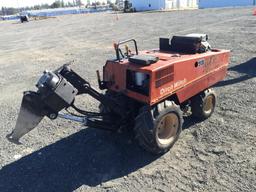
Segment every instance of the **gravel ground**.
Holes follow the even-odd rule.
[[[14,21],[0,23],[0,126],[1,130],[0,139],[0,192],[31,191],[138,191],[256,191],[256,122],[255,118],[256,110],[255,97],[256,83],[256,17],[252,16],[252,7],[232,9],[212,9],[185,11],[126,14],[118,14],[105,13],[86,15],[70,15],[22,24],[18,24]],[[102,68],[106,59],[112,57],[114,53],[112,46],[113,41],[134,37],[138,40],[139,49],[147,49],[158,47],[158,37],[169,37],[175,34],[185,34],[194,32],[200,32],[209,34],[211,44],[217,48],[232,49],[231,62],[227,79],[216,86],[216,91],[220,95],[215,113],[211,118],[203,122],[197,122],[190,118],[185,119],[184,129],[179,140],[169,152],[161,156],[152,156],[138,147],[128,134],[116,134],[89,128],[84,130],[80,125],[65,121],[44,119],[36,129],[23,138],[23,145],[15,145],[8,142],[5,137],[11,131],[14,126],[22,96],[22,91],[34,88],[35,82],[44,69],[53,69],[62,64],[72,60],[76,63],[73,68],[96,87],[96,75],[95,70]],[[86,109],[93,109],[98,105],[88,97],[80,98],[80,102]]]

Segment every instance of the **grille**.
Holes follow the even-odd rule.
[[[174,67],[172,66],[170,67],[168,67],[164,69],[160,70],[156,72],[156,76],[155,87],[157,88],[171,81],[173,81],[174,77]]]

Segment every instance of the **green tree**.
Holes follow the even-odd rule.
[[[5,15],[5,8],[3,6],[1,9],[0,15]]]
[[[61,3],[61,7],[65,7],[64,0],[62,0]]]
[[[76,4],[77,6],[81,6],[82,4],[81,0],[76,0]]]
[[[58,0],[56,1],[49,6],[52,8],[60,8],[61,6],[61,2],[62,1]]]

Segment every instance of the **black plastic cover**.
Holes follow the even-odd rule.
[[[160,38],[159,42],[160,44],[160,51],[165,51],[181,53],[192,54],[198,53],[200,52],[201,42],[201,38],[196,37],[180,36],[173,36],[173,37],[171,40],[171,41],[167,38]]]
[[[172,40],[171,41],[171,45],[170,47],[172,51],[176,52],[192,54],[198,53],[201,46],[201,38],[197,37],[179,36],[173,36]]]
[[[141,65],[150,65],[157,62],[159,59],[159,58],[154,56],[148,55],[133,55],[135,56],[131,56],[128,60],[129,60],[129,62]]]

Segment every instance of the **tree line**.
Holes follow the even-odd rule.
[[[73,2],[68,2],[66,3],[62,0],[56,0],[56,1],[49,5],[50,4],[45,4],[37,5],[29,7],[16,8],[10,7],[2,7],[0,11],[0,15],[13,15],[18,13],[22,11],[29,10],[34,10],[47,9],[60,8],[71,7],[80,6],[84,6],[86,7],[90,5],[88,0],[88,2],[87,5],[83,5],[81,1],[82,0],[73,0]],[[97,2],[90,4],[93,6],[101,5],[101,3],[96,1]],[[108,3],[108,4],[113,5],[109,0]]]

